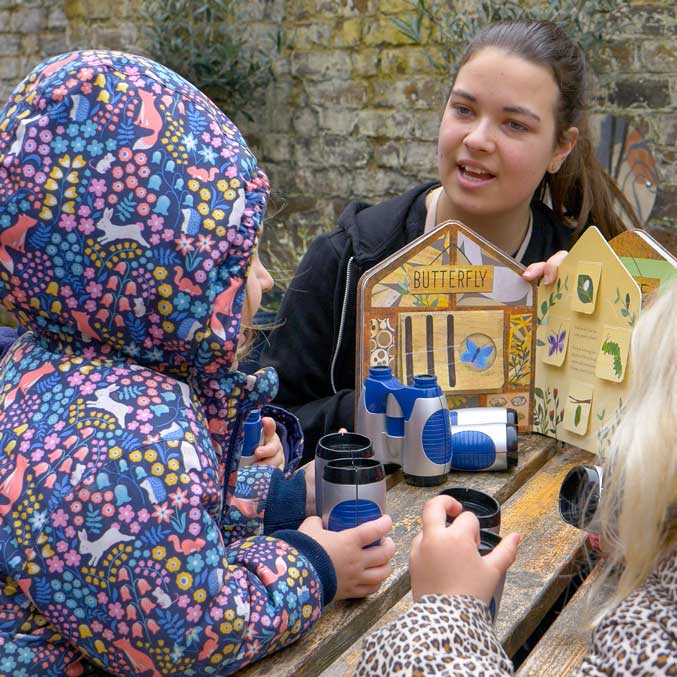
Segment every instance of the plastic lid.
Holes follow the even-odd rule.
[[[368,484],[378,482],[385,479],[385,471],[381,462],[374,459],[366,458],[356,458],[352,459],[344,459],[327,462],[323,470],[323,479],[328,482],[335,484],[353,485],[360,484]]]
[[[375,379],[380,380],[384,380],[389,379],[392,375],[392,369],[388,366],[376,366],[372,367],[369,367],[369,377]]]
[[[414,387],[421,388],[426,388],[435,387],[437,384],[437,377],[433,374],[421,374],[417,375],[414,375],[413,382]]]
[[[339,459],[356,457],[367,458],[373,456],[374,453],[371,441],[367,436],[358,433],[350,432],[344,433],[331,433],[322,437],[318,442],[316,449],[316,456],[329,461]]]

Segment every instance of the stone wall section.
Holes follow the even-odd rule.
[[[439,44],[414,45],[394,27],[393,18],[409,16],[412,4],[406,0],[249,0],[238,4],[239,21],[251,40],[273,56],[276,79],[270,86],[263,104],[252,112],[253,122],[238,120],[270,175],[278,203],[287,205],[276,217],[278,226],[288,231],[307,233],[331,228],[349,198],[374,202],[400,193],[421,180],[436,177],[436,139],[440,116],[450,84],[430,63],[441,58]],[[649,228],[673,250],[677,252],[677,6],[673,0],[632,3],[628,11],[617,12],[608,28],[595,90],[593,112],[610,112],[630,120],[648,139],[658,166],[660,187]],[[142,0],[0,0],[0,97],[5,98],[22,76],[40,59],[80,46],[144,51],[141,24],[145,19]]]

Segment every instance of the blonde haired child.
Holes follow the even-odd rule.
[[[622,417],[613,435],[606,462],[605,481],[600,510],[606,555],[603,575],[588,600],[594,613],[591,647],[576,675],[677,675],[677,410],[677,282],[673,283],[639,319],[632,341],[633,389]],[[512,675],[513,667],[492,629],[488,604],[499,579],[515,561],[519,535],[510,533],[491,554],[480,558],[476,546],[479,530],[477,519],[466,511],[449,527],[445,527],[446,514],[458,515],[462,507],[450,498],[439,496],[428,502],[424,508],[422,533],[414,540],[410,555],[410,574],[415,605],[410,611],[367,639],[357,675],[412,674]],[[614,592],[605,599],[598,593],[608,580],[616,582]]]

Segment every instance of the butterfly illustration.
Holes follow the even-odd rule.
[[[478,370],[485,370],[489,365],[489,360],[494,350],[494,345],[492,344],[486,345],[482,347],[476,345],[472,339],[468,337],[465,339],[466,349],[460,356],[461,361],[468,364]]]
[[[564,343],[566,335],[566,329],[562,329],[559,333],[549,334],[548,333],[547,338],[549,343],[548,352],[548,356],[551,356],[556,353],[562,353],[564,350]]]

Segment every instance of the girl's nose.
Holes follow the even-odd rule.
[[[274,284],[274,279],[265,266],[261,264],[260,278],[261,282],[261,287],[264,292],[268,292],[273,288]]]
[[[494,130],[488,120],[478,120],[476,124],[469,130],[464,139],[464,145],[470,149],[481,152],[493,152],[495,149]]]

